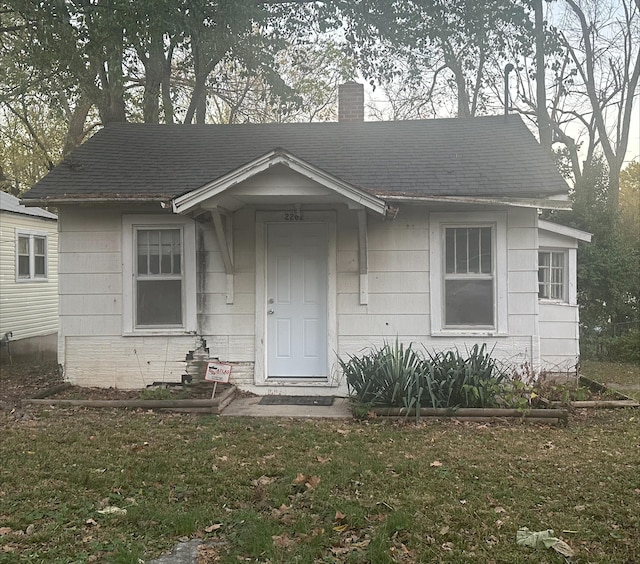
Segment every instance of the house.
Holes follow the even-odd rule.
[[[344,394],[347,389],[336,359],[394,338],[439,350],[485,342],[504,363],[536,370],[574,370],[579,354],[575,248],[588,234],[538,220],[538,209],[566,209],[568,186],[518,116],[387,122],[363,122],[363,87],[351,82],[340,89],[339,122],[298,124],[190,125],[114,124],[102,129],[23,196],[27,205],[55,205],[60,211],[60,324],[59,357],[67,380],[80,385],[138,388],[157,382],[178,382],[198,371],[197,360],[216,359],[232,365],[231,382],[257,393]]]
[[[56,357],[58,324],[57,219],[56,215],[38,207],[25,208],[15,196],[0,191],[0,338],[2,345],[0,352],[3,357],[13,356],[34,355],[38,358]]]

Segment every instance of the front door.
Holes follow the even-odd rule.
[[[303,379],[308,378],[326,378],[328,374],[327,350],[328,346],[327,327],[328,227],[326,223],[267,223],[266,288],[267,328],[267,378]]]

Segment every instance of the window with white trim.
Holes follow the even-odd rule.
[[[538,256],[538,295],[540,299],[545,299],[561,301],[567,301],[566,268],[566,253],[563,251],[539,251]]]
[[[123,329],[125,333],[180,333],[196,330],[195,295],[195,228],[191,219],[171,216],[123,216],[123,249],[125,285],[123,289]]]
[[[16,281],[42,281],[47,279],[47,235],[40,233],[16,232]]]
[[[444,315],[445,319],[444,327],[471,326],[494,327],[494,284],[493,261],[493,228],[488,226],[476,227],[445,227]]]
[[[432,335],[462,335],[469,334],[502,335],[508,333],[507,298],[507,267],[506,214],[502,212],[463,212],[459,213],[430,213],[430,311]]]

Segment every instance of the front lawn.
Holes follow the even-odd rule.
[[[551,528],[577,552],[572,562],[636,562],[640,554],[640,430],[638,410],[597,411],[573,416],[568,427],[444,422],[425,422],[419,425],[376,421],[328,421],[221,418],[133,411],[97,411],[51,408],[18,413],[0,412],[0,562],[137,562],[150,559],[171,548],[182,537],[197,537],[216,542],[203,551],[201,562],[477,562],[481,563],[562,562],[563,558],[550,550],[536,550],[515,545],[517,529],[525,526],[534,531]]]
[[[580,373],[585,376],[600,383],[606,384],[611,389],[617,390],[630,397],[640,401],[640,365],[628,363],[617,363],[598,361],[582,361]]]

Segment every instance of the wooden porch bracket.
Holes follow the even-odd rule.
[[[216,208],[210,210],[224,265],[226,274],[226,303],[231,305],[234,301],[234,277],[233,254],[233,228],[232,215],[224,212],[225,220],[223,224],[221,209]]]
[[[360,305],[368,305],[368,249],[367,226],[367,218],[365,208],[357,209],[358,225],[359,261],[360,295]]]

